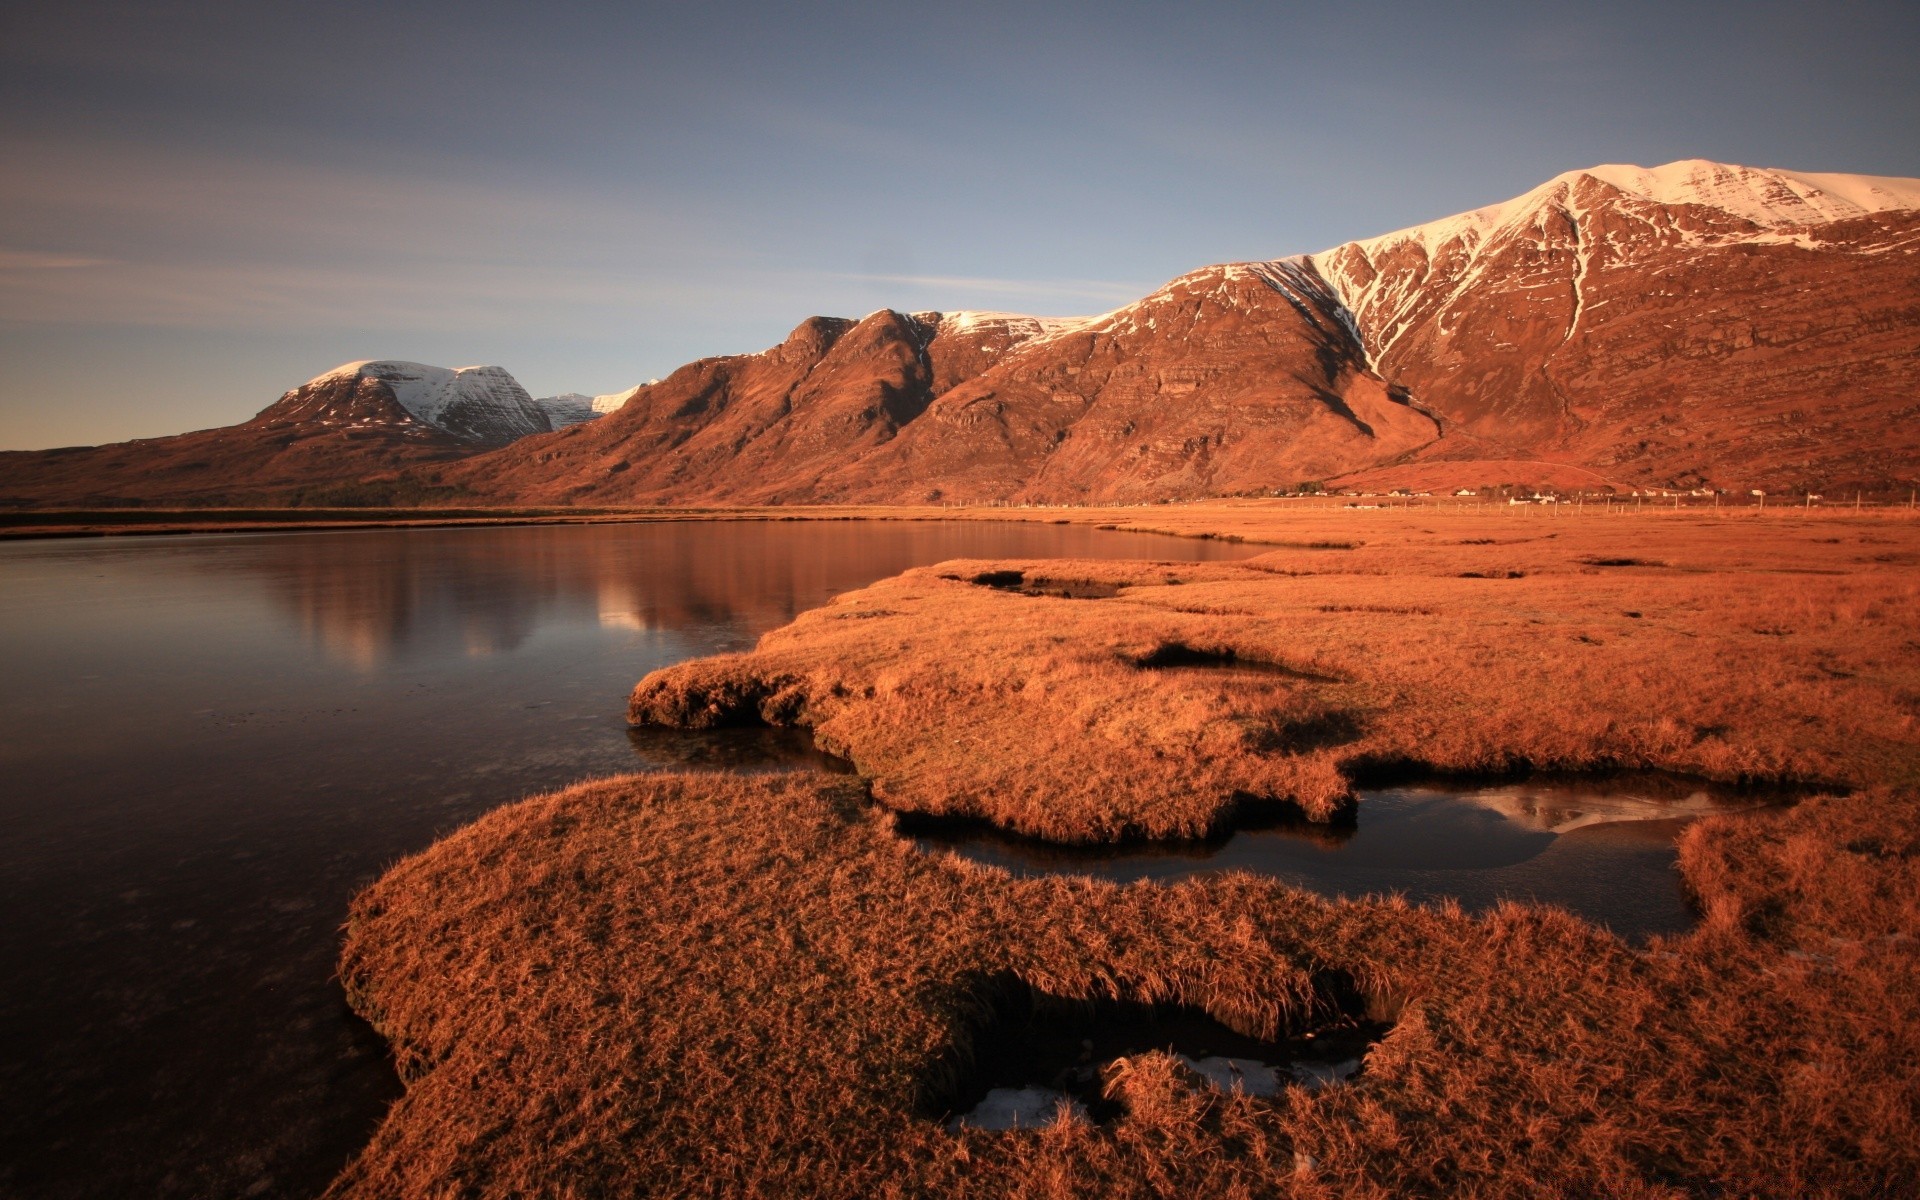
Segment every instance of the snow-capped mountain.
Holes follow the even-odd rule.
[[[1746,167],[1694,159],[1651,168],[1614,164],[1566,172],[1516,198],[1425,224],[1342,245],[1311,257],[1316,269],[1333,283],[1350,311],[1364,316],[1373,326],[1372,352],[1387,355],[1421,305],[1443,301],[1437,291],[1457,292],[1504,268],[1500,255],[1509,248],[1548,253],[1562,249],[1577,249],[1575,288],[1598,257],[1651,259],[1671,250],[1733,245],[1784,245],[1858,253],[1883,253],[1917,246],[1913,237],[1825,242],[1813,235],[1818,227],[1879,214],[1920,211],[1920,180],[1858,175],[1802,173]],[[1605,228],[1593,227],[1601,216],[1612,222]]]
[[[590,398],[590,409],[596,415],[605,415],[619,410],[645,387],[659,382],[658,379],[650,379],[647,383],[639,385],[621,392],[597,395]]]
[[[243,426],[93,451],[4,456],[6,495],[29,503],[111,496],[184,496],[413,470],[419,487],[505,502],[1058,500],[1129,501],[1261,491],[1309,480],[1382,488],[1528,483],[1556,486],[1889,487],[1920,480],[1920,308],[1920,180],[1783,171],[1690,160],[1649,168],[1609,164],[1563,174],[1509,200],[1306,256],[1201,268],[1109,313],[1072,319],[965,310],[808,318],[774,348],[698,361],[624,393],[532,399],[499,368],[444,369],[388,360],[349,364],[308,382]],[[165,455],[181,460],[172,474],[148,469]]]
[[[344,386],[352,390],[361,381],[372,381],[388,392],[403,415],[461,440],[488,446],[500,445],[531,434],[551,431],[553,426],[545,411],[507,371],[497,366],[476,366],[451,369],[398,360],[370,360],[345,364],[309,381],[282,399],[299,412],[327,413],[315,419],[342,420],[349,415],[343,409],[316,408],[304,398],[334,394]],[[383,419],[373,414],[360,414],[360,420]]]
[[[595,397],[579,393],[563,393],[554,396],[535,398],[535,404],[545,411],[553,429],[560,429],[592,419],[602,414],[593,409]]]
[[[621,392],[596,395],[577,393],[567,393],[535,399],[535,403],[547,413],[554,429],[559,429],[586,422],[618,410],[642,388],[659,380],[655,379]]]
[[[361,485],[365,480],[393,477],[396,472],[460,459],[551,428],[547,417],[508,373],[496,366],[452,370],[389,359],[346,364],[290,390],[250,420],[232,426],[103,446],[0,455],[0,499],[23,503],[84,502],[108,504],[160,500],[254,503],[296,499],[313,503],[365,503],[374,492],[406,500],[434,485]]]
[[[1789,487],[1848,479],[1863,482],[1919,466],[1920,438],[1912,421],[1891,419],[1908,403],[1920,350],[1912,298],[1920,288],[1920,180],[1792,172],[1689,160],[1652,168],[1612,165],[1565,173],[1511,200],[1310,256],[1351,314],[1373,367],[1447,422],[1448,444],[1428,449],[1423,456],[1565,464],[1589,480],[1684,485],[1754,482]],[[1438,483],[1440,476],[1416,473],[1394,477],[1400,483]]]

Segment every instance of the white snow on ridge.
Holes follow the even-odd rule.
[[[1566,202],[1582,177],[1594,178],[1636,198],[1663,205],[1697,205],[1715,209],[1769,230],[1795,229],[1877,212],[1920,209],[1920,179],[1859,175],[1792,172],[1690,159],[1648,168],[1627,164],[1608,164],[1564,173],[1513,199],[1393,232],[1352,242],[1371,258],[1377,251],[1405,241],[1418,241],[1430,256],[1456,238],[1472,249],[1498,229],[1534,223],[1546,205]],[[1323,258],[1341,248],[1336,247],[1312,257]]]
[[[1803,173],[1771,168],[1759,169],[1695,159],[1679,161],[1650,169],[1612,163],[1569,174],[1589,174],[1626,192],[1659,204],[1705,204],[1769,228],[1831,222],[1876,212],[1920,208],[1920,179],[1843,174]]]
[[[313,380],[309,384],[345,377],[374,378],[387,385],[397,402],[416,418],[430,425],[466,437],[507,440],[552,428],[548,415],[504,368],[488,365],[451,369],[400,360],[366,360],[342,365]]]
[[[654,379],[622,392],[598,395],[591,398],[590,406],[595,415],[603,415],[619,410],[643,388],[659,381]]]
[[[1376,361],[1426,312],[1448,308],[1479,281],[1494,257],[1484,252],[1492,245],[1529,244],[1544,249],[1552,243],[1577,255],[1572,279],[1574,319],[1565,333],[1569,339],[1586,308],[1585,287],[1601,243],[1615,260],[1635,237],[1601,230],[1593,218],[1607,207],[1648,225],[1646,247],[1699,247],[1738,244],[1788,244],[1811,250],[1833,248],[1869,255],[1899,248],[1885,241],[1862,244],[1823,242],[1820,227],[1871,213],[1920,210],[1920,179],[1783,171],[1690,159],[1650,168],[1613,163],[1564,173],[1513,199],[1371,238],[1359,239],[1309,257],[1318,273],[1332,284],[1346,308],[1366,323],[1369,356]],[[1607,195],[1608,188],[1633,201],[1669,209],[1694,208],[1704,221],[1656,222],[1639,206]]]
[[[487,390],[504,387],[525,392],[509,373],[497,366],[474,366],[452,369],[400,360],[364,360],[342,365],[310,382],[315,382],[350,375],[376,378],[388,385],[398,402],[417,418],[438,425],[440,416],[474,383]]]
[[[1083,317],[1038,317],[1029,315],[987,310],[958,310],[946,312],[928,311],[909,314],[923,323],[937,323],[939,333],[965,333],[982,327],[1001,326],[1012,336],[1022,341],[1059,335],[1080,328],[1094,318]]]

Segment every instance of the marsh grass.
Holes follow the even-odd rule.
[[[341,973],[353,1002],[393,1043],[409,1088],[332,1195],[1009,1196],[1896,1196],[1920,1186],[1914,1123],[1920,1004],[1916,997],[1912,799],[1881,792],[1863,798],[1880,820],[1857,820],[1853,800],[1809,802],[1772,819],[1705,822],[1687,840],[1687,860],[1712,917],[1699,934],[1639,952],[1559,912],[1508,905],[1480,919],[1388,901],[1330,903],[1242,874],[1161,886],[1014,878],[949,857],[911,854],[850,781],[697,775],[636,777],[591,784],[501,810],[397,867],[355,902]],[[1003,999],[979,981],[1012,978],[1047,996],[1190,1006],[1250,1037],[1270,1040],[1308,1020],[1332,975],[1350,979],[1375,1016],[1394,1022],[1350,1084],[1262,1099],[1204,1090],[1163,1052],[1134,1055],[1106,1081],[1119,1114],[1025,1133],[947,1132],[929,1096],[946,1096]]]
[[[1345,811],[1352,775],[1372,761],[1404,762],[1452,773],[1659,769],[1726,782],[1915,783],[1913,695],[1920,694],[1920,590],[1912,571],[1859,561],[1854,546],[1810,540],[1781,548],[1774,567],[1736,565],[1771,552],[1740,537],[1779,532],[1754,522],[1691,529],[1663,554],[1675,567],[1627,571],[1589,566],[1618,530],[1599,520],[1534,545],[1459,545],[1458,530],[1338,553],[1281,549],[1239,563],[959,562],[913,571],[841,597],[765,637],[753,652],[675,665],[636,687],[628,716],[637,724],[798,723],[872,779],[876,797],[896,809],[979,817],[1019,833],[1065,842],[1206,836],[1241,797],[1292,803],[1317,820]],[[1018,591],[1031,579],[1068,580],[1097,600]],[[1468,573],[1496,557],[1517,567]]]
[[[1920,1194],[1920,579],[1890,556],[1920,547],[1913,525],[1889,521],[1590,518],[1585,522],[1432,513],[1354,525],[1226,506],[1211,529],[1272,540],[1365,542],[1341,553],[1287,547],[1235,564],[968,563],[912,572],[836,600],[738,654],[666,669],[636,688],[632,716],[696,728],[746,721],[805,726],[860,777],[661,775],[595,782],[501,810],[396,867],[355,901],[340,971],[351,1001],[392,1043],[409,1087],[334,1196],[707,1196],[1890,1197]],[[1636,949],[1560,911],[1506,903],[1481,917],[1390,899],[1331,902],[1243,873],[1123,887],[1079,877],[1024,878],[911,847],[886,809],[965,816],[1061,842],[1203,834],[1252,796],[1331,816],[1355,775],[1396,765],[1464,772],[1653,768],[1729,781],[1827,781],[1851,788],[1778,811],[1702,819],[1681,837],[1680,866],[1704,916],[1696,933]],[[1170,1055],[1144,1052],[1106,1081],[1119,1115],[1016,1133],[948,1132],[928,1105],[994,1018],[993,979],[1056,998],[1194,1008],[1249,1037],[1272,1040],[1305,1018],[1340,977],[1391,1027],[1350,1084],[1264,1099],[1202,1090]],[[1317,678],[1136,665],[1171,645],[1281,664]],[[1113,587],[1111,596],[1068,599],[969,582],[1006,572]],[[1595,567],[1580,558],[1658,557],[1659,569]]]

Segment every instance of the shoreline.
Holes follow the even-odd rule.
[[[1053,507],[890,505],[842,505],[670,506],[612,509],[533,507],[418,509],[88,509],[0,510],[0,542],[70,538],[179,536],[198,534],[653,523],[703,521],[813,522],[818,521],[968,522],[975,521],[1092,525],[1100,529],[1284,546],[1285,540],[1255,528],[1227,531],[1217,527],[1220,517],[1266,521],[1314,516],[1407,513],[1442,519],[1497,518],[1519,521],[1579,521],[1625,517],[1691,517],[1844,520],[1920,520],[1920,513],[1905,506],[1807,508],[1799,506],[1593,506],[1593,513],[1578,505],[1543,506],[1394,498],[1380,504],[1354,504],[1349,498],[1301,497],[1293,498],[1221,498],[1148,504]],[[1189,516],[1193,522],[1166,522],[1171,513]]]

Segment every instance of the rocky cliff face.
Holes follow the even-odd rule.
[[[530,441],[511,454],[494,453],[442,473],[448,483],[488,495],[512,494],[536,502],[611,504],[648,500],[773,502],[813,498],[820,476],[895,436],[902,426],[918,417],[931,398],[936,369],[953,379],[990,354],[975,344],[1007,336],[1000,329],[953,335],[936,351],[939,322],[884,310],[859,321],[815,316],[799,325],[783,343],[762,353],[701,360],[634,391],[622,406],[596,422]]]
[[[639,392],[623,409],[595,425],[525,442],[440,473],[448,484],[484,493],[550,503],[720,502],[1142,499],[1258,489],[1353,469],[1416,449],[1435,438],[1437,426],[1365,369],[1364,353],[1333,294],[1303,260],[1209,268],[1181,278],[1133,305],[1091,320],[1049,321],[1003,315],[877,312],[858,322],[813,317],[767,353],[698,362]]]

